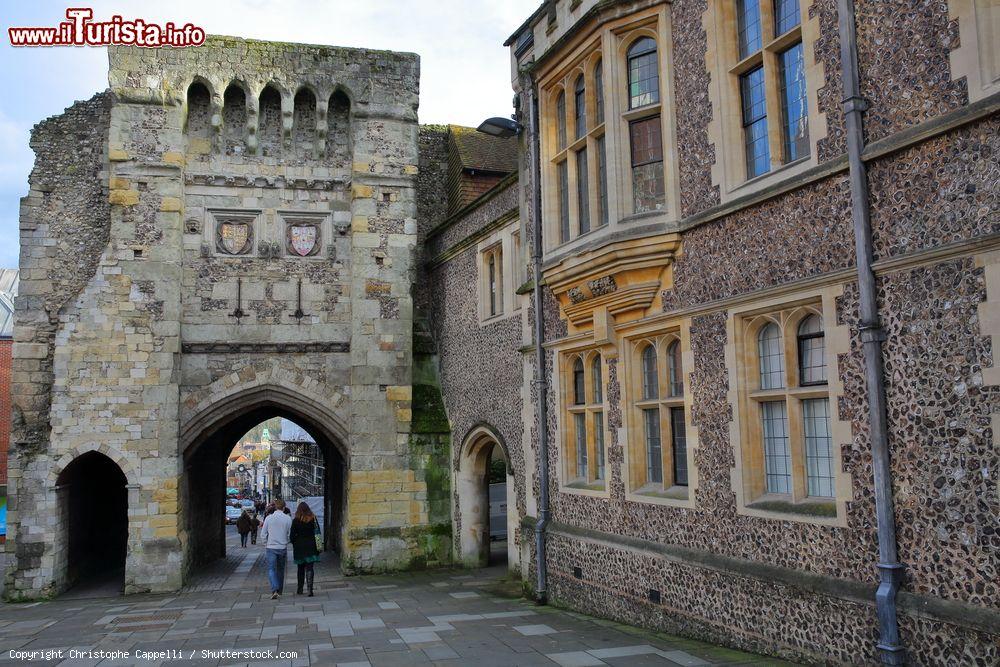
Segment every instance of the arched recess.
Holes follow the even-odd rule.
[[[346,429],[338,416],[317,399],[285,387],[274,385],[262,385],[240,390],[214,400],[189,420],[182,429],[180,438],[183,466],[180,494],[186,534],[185,572],[225,555],[224,507],[226,492],[224,469],[226,458],[238,440],[255,425],[274,417],[283,417],[296,423],[310,434],[322,451],[326,470],[325,485],[325,511],[323,531],[326,550],[339,552],[343,546],[342,531],[347,515],[346,475],[349,468]]]
[[[55,478],[56,510],[54,533],[54,567],[53,578],[57,590],[62,591],[77,584],[114,587],[117,592],[123,592],[129,540],[128,497],[128,479],[119,464],[97,449],[80,454],[64,466]]]
[[[516,496],[512,469],[506,444],[496,429],[486,424],[478,424],[472,427],[462,442],[457,463],[456,477],[457,511],[453,512],[453,529],[458,536],[459,560],[468,567],[484,567],[490,563],[490,509],[489,486],[487,479],[489,464],[496,448],[506,465],[507,543],[507,561],[509,570],[519,570],[519,552],[515,538],[517,525]]]
[[[260,153],[264,156],[277,156],[281,155],[282,139],[282,97],[280,91],[274,86],[268,83],[261,92],[259,98],[259,108],[258,137]]]
[[[223,98],[223,124],[224,150],[227,155],[242,155],[245,151],[246,146],[248,114],[246,88],[239,83],[233,82],[226,88]]]
[[[327,160],[333,167],[350,169],[352,164],[351,109],[351,101],[349,97],[343,90],[338,88],[329,98],[327,116]]]
[[[292,141],[295,154],[300,157],[311,159],[315,153],[317,101],[315,94],[309,87],[304,86],[299,89],[294,98],[293,137]]]
[[[195,79],[187,90],[185,130],[189,143],[191,139],[211,139],[212,94],[209,86],[203,79]]]

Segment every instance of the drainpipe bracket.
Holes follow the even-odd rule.
[[[884,328],[878,325],[872,326],[862,326],[860,331],[862,343],[878,342],[880,343],[887,340],[887,335]]]
[[[869,103],[867,99],[859,96],[852,96],[844,99],[843,102],[845,113],[849,114],[855,112],[863,113],[869,109]]]

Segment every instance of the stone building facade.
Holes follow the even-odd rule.
[[[7,473],[7,460],[10,440],[12,399],[11,376],[13,347],[14,299],[17,293],[20,273],[15,269],[0,269],[0,496],[6,497]]]
[[[506,449],[514,471],[520,566],[529,587],[536,581],[533,531],[540,509],[538,405],[530,275],[533,213],[531,98],[539,100],[543,300],[550,520],[545,529],[547,598],[581,611],[810,663],[879,663],[875,597],[879,561],[867,386],[864,371],[837,2],[833,0],[622,0],[548,0],[510,37],[511,71],[522,126],[519,175],[486,193],[467,216],[430,230],[426,246],[444,399],[452,422],[456,553],[475,556],[474,535],[463,548],[463,526],[479,509],[461,498],[463,473],[485,438]],[[1000,190],[995,3],[958,0],[927,4],[855,0],[855,5],[877,295],[882,324],[894,518],[903,577],[896,603],[903,651],[910,664],[993,664],[1000,658],[1000,567],[996,363],[996,267]],[[525,243],[499,242],[515,287],[502,317],[484,319],[486,267],[499,239],[516,232]]]
[[[326,544],[339,551],[346,571],[373,571],[440,559],[449,546],[429,519],[427,487],[410,443],[413,308],[411,286],[415,273],[419,60],[412,54],[212,38],[202,47],[176,50],[110,49],[110,89],[35,127],[30,141],[37,158],[21,214],[21,288],[14,337],[14,429],[12,450],[8,596],[29,598],[58,593],[85,569],[87,508],[121,518],[123,567],[126,592],[176,590],[192,567],[223,553],[224,458],[241,434],[265,418],[287,416],[308,429],[323,447],[328,472]],[[96,479],[121,490],[89,501],[86,492]]]
[[[32,598],[61,591],[72,579],[74,503],[83,471],[127,489],[124,534],[126,591],[175,590],[192,567],[221,553],[216,474],[222,448],[265,417],[285,416],[304,426],[325,450],[328,542],[349,572],[460,562],[474,567],[489,558],[485,468],[498,448],[508,468],[508,565],[534,586],[536,522],[545,510],[547,598],[582,611],[792,659],[824,663],[876,663],[879,544],[854,229],[837,0],[546,0],[509,39],[520,139],[485,139],[455,126],[417,126],[418,63],[415,55],[214,38],[203,48],[163,51],[111,50],[111,89],[36,127],[31,140],[38,159],[22,209],[22,281],[15,332],[9,595]],[[993,345],[1000,333],[999,65],[990,1],[954,0],[925,4],[855,0],[872,245],[881,323],[895,528],[904,577],[896,601],[903,649],[912,664],[991,664],[1000,659],[998,394]],[[543,278],[536,286],[531,269],[536,254]],[[548,508],[539,484],[548,471]],[[532,142],[536,100],[539,142]]]

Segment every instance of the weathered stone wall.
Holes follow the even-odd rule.
[[[39,157],[29,177],[29,194],[21,201],[21,279],[15,323],[12,376],[13,414],[9,460],[7,549],[20,562],[20,571],[12,578],[8,577],[7,589],[19,587],[49,591],[56,554],[46,549],[44,516],[56,507],[55,495],[47,490],[48,472],[59,457],[51,453],[49,411],[52,402],[53,364],[59,312],[82,291],[95,272],[110,238],[107,174],[108,133],[112,97],[104,92],[87,101],[76,103],[63,114],[44,121],[33,128],[30,145]],[[31,508],[30,513],[21,514],[20,507]],[[75,137],[76,142],[67,142],[65,137]]]
[[[211,38],[201,48],[153,50],[112,48],[109,78],[116,98],[101,96],[36,129],[33,145],[39,157],[22,218],[23,268],[18,337],[23,384],[16,392],[19,415],[18,499],[35,508],[30,517],[11,512],[14,545],[21,545],[7,591],[31,598],[64,588],[66,525],[53,488],[57,472],[81,453],[95,448],[120,465],[129,482],[129,538],[126,592],[177,589],[192,558],[193,545],[207,545],[186,508],[201,492],[210,504],[213,491],[189,467],[210,460],[204,442],[243,414],[296,414],[330,438],[346,462],[344,519],[338,541],[348,571],[398,568],[423,555],[430,523],[424,472],[410,450],[412,346],[412,294],[417,229],[416,212],[418,58],[409,54]]]

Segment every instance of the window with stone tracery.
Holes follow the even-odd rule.
[[[604,489],[606,475],[606,429],[604,395],[604,364],[600,351],[593,350],[563,355],[563,449],[563,479],[565,485],[579,488],[594,489]]]

